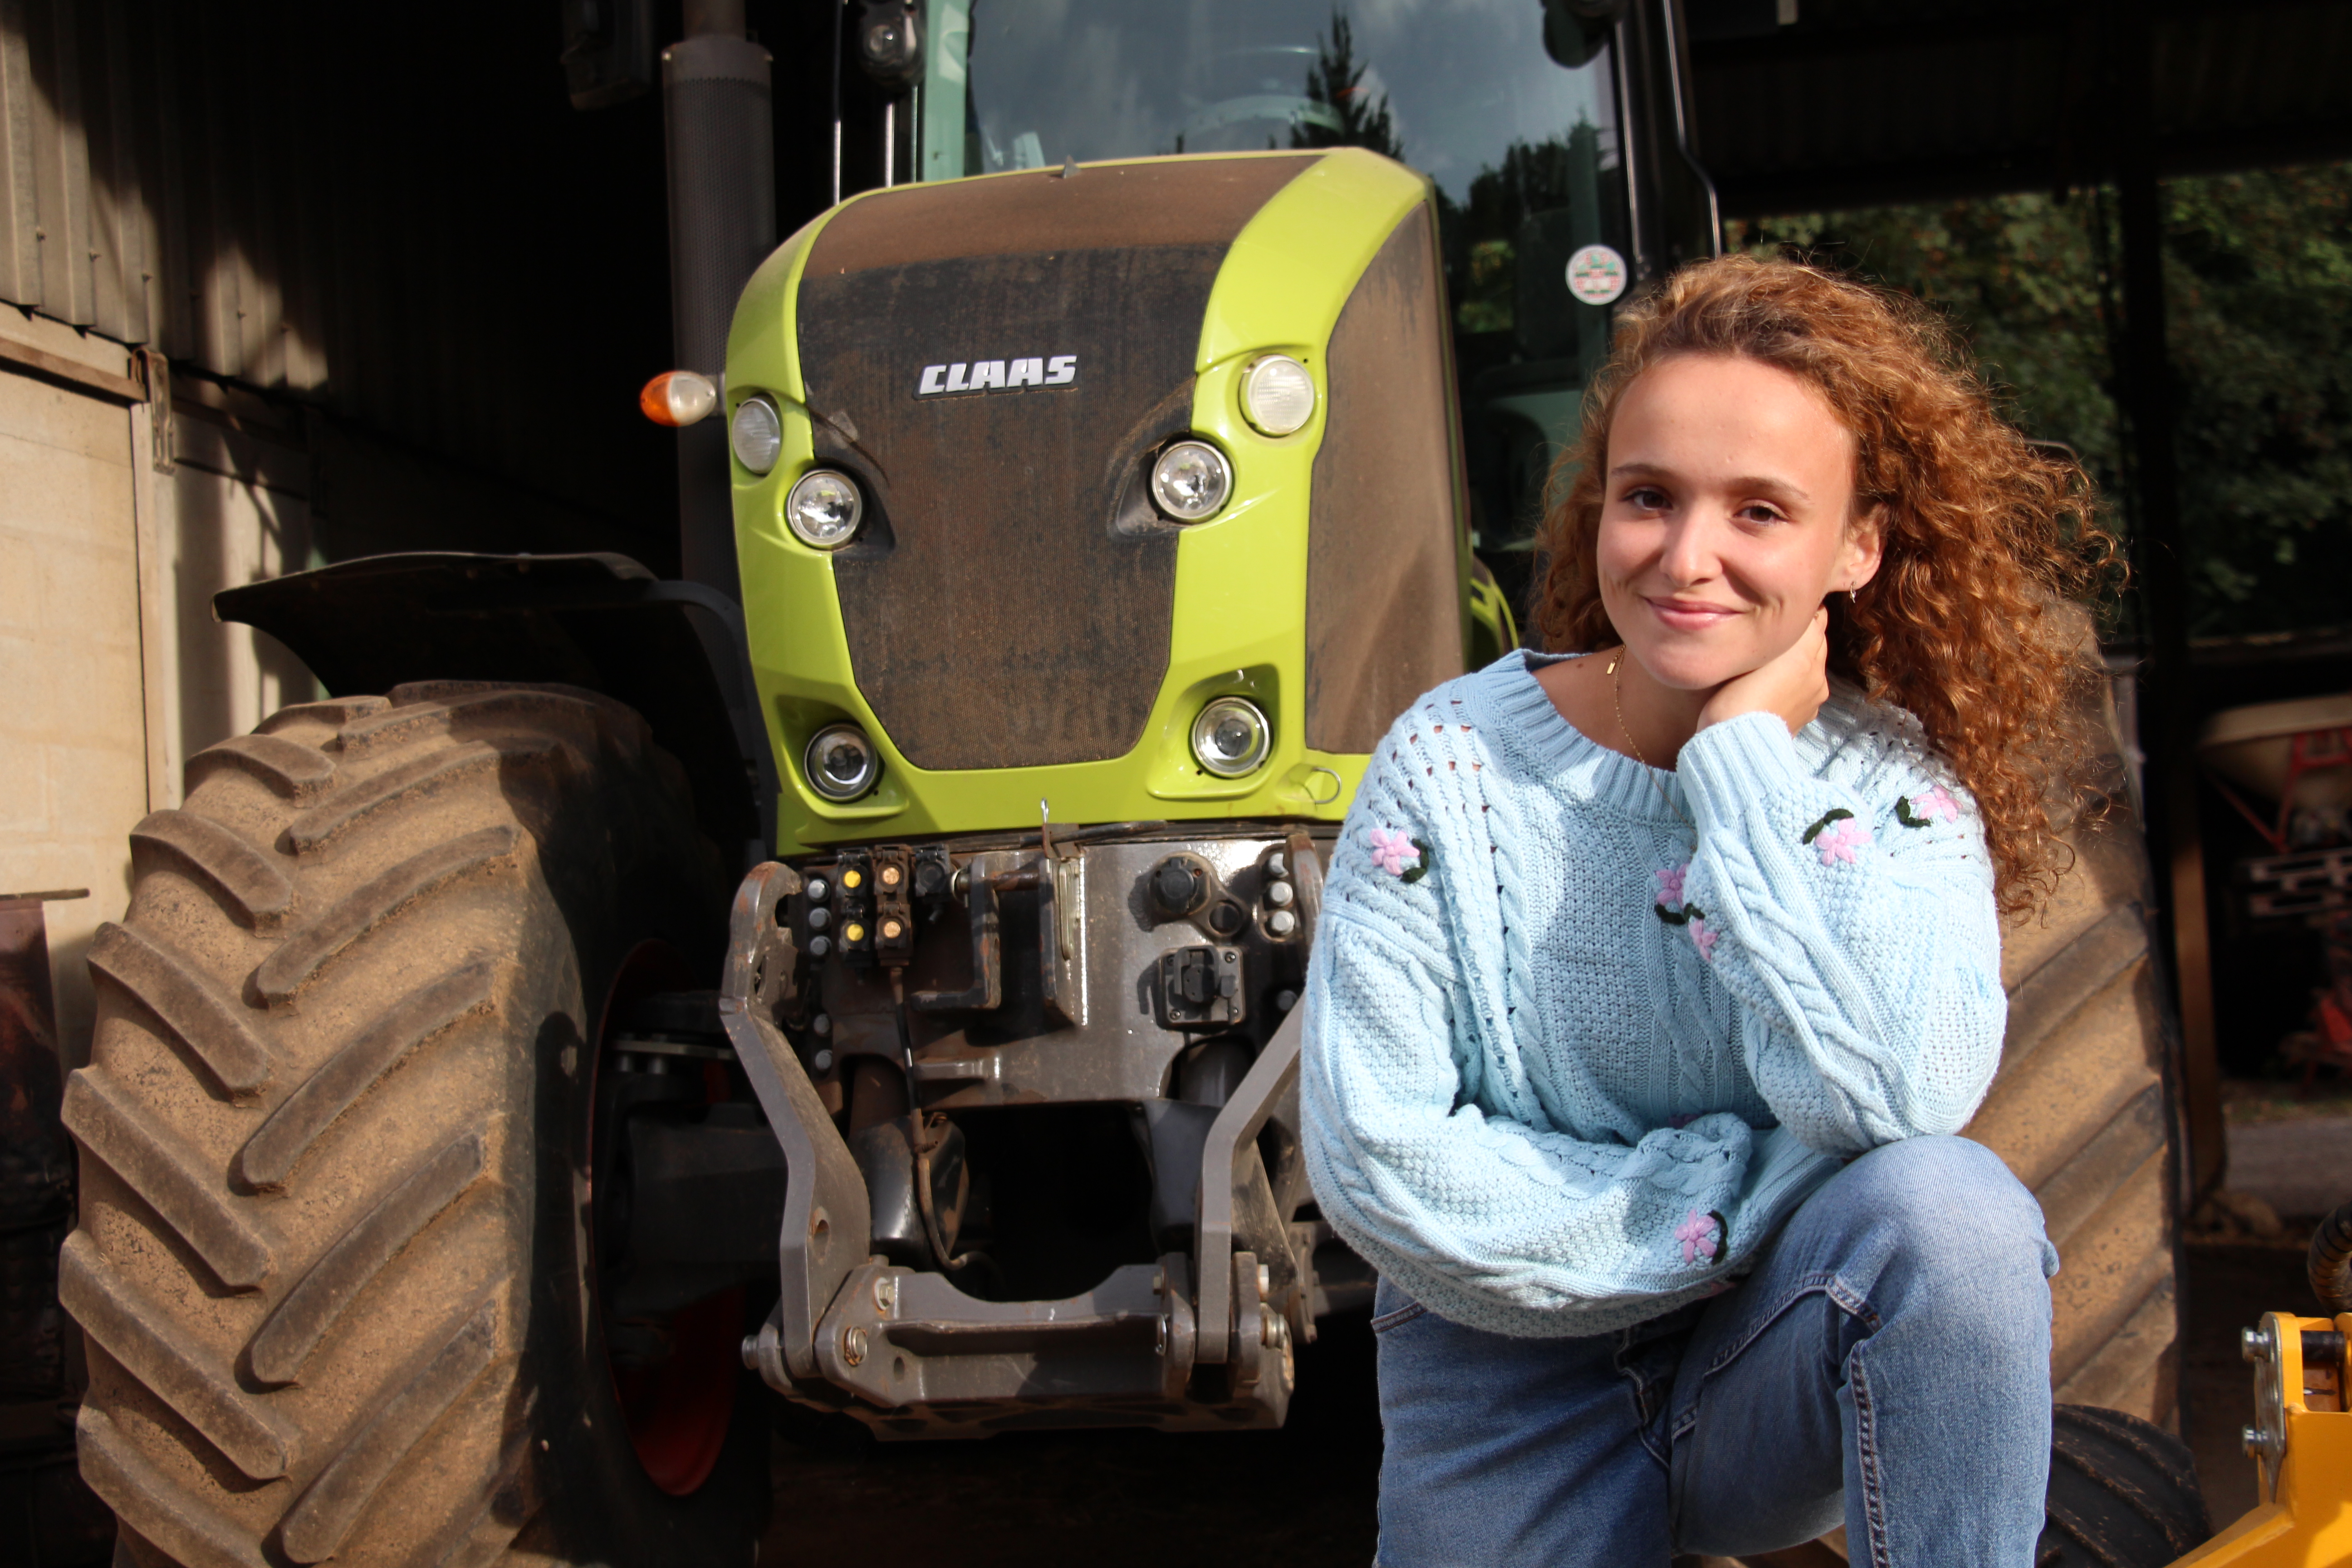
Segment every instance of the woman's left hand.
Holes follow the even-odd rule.
[[[1701,708],[1698,717],[1698,730],[1749,712],[1770,711],[1783,719],[1792,736],[1812,720],[1830,694],[1826,670],[1828,611],[1819,608],[1794,645],[1773,659],[1722,685]]]

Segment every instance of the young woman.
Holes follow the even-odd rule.
[[[1623,320],[1553,517],[1537,625],[1557,656],[1517,655],[1432,692],[1395,722],[1361,787],[1336,851],[1308,989],[1303,1084],[1313,1184],[1324,1215],[1378,1268],[1383,1568],[1664,1564],[1672,1552],[1732,1555],[1783,1548],[1843,1524],[1855,1563],[2026,1568],[2041,1525],[2050,1429],[2048,1245],[2034,1199],[1985,1149],[1958,1137],[1995,1073],[2004,1027],[1999,919],[2031,906],[2063,858],[2044,808],[2088,652],[2063,597],[2090,587],[2107,551],[2076,468],[2040,454],[2001,420],[1934,318],[1903,299],[1797,264],[1734,257],[1685,269]]]

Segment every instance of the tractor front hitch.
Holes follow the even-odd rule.
[[[1116,1268],[1086,1291],[1049,1300],[983,1300],[938,1263],[916,1268],[873,1249],[868,1182],[784,1025],[802,1027],[808,1009],[794,989],[803,959],[784,914],[804,882],[792,868],[767,862],[746,877],[734,902],[719,1008],[723,1026],[782,1149],[788,1175],[777,1252],[782,1290],[769,1320],[744,1344],[744,1361],[787,1398],[855,1415],[887,1437],[981,1436],[1010,1426],[1055,1424],[1056,1412],[1094,1422],[1120,1417],[1168,1428],[1279,1425],[1295,1379],[1295,1345],[1311,1331],[1313,1227],[1284,1223],[1304,1195],[1301,1162],[1264,1153],[1265,1138],[1294,1139],[1302,1014],[1289,1011],[1218,1107],[1148,1100],[1143,1108],[1194,1111],[1184,1142],[1193,1144],[1189,1247]],[[994,970],[999,892],[1036,891],[1046,968],[1057,956],[1058,895],[1076,892],[1076,866],[1015,864],[1014,855],[974,855],[963,879],[975,939],[974,982]],[[1286,856],[1298,922],[1310,931],[1320,898],[1319,859],[1304,831],[1273,846]],[[916,1005],[929,1011],[939,1000],[918,993]],[[995,997],[957,997],[969,1008]]]
[[[730,948],[719,998],[722,1025],[784,1155],[786,1173],[784,1214],[778,1242],[781,1295],[770,1320],[745,1346],[746,1358],[772,1386],[785,1390],[824,1376],[814,1352],[819,1322],[845,1279],[865,1260],[871,1219],[867,1192],[857,1165],[772,1016],[774,1005],[788,998],[794,945],[773,919],[777,903],[800,890],[800,878],[791,868],[771,861],[754,868],[739,888],[730,914]]]

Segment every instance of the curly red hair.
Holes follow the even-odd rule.
[[[2001,416],[1961,345],[1940,318],[1912,298],[1793,260],[1732,255],[1685,268],[1622,314],[1611,358],[1586,395],[1580,439],[1559,460],[1541,545],[1549,559],[1532,616],[1549,648],[1580,652],[1620,642],[1601,602],[1595,558],[1610,431],[1625,390],[1648,368],[1682,353],[1745,357],[1782,369],[1817,388],[1855,438],[1855,514],[1880,509],[1884,553],[1878,574],[1849,602],[1832,602],[1829,631],[1831,672],[1916,715],[1937,757],[1975,796],[1988,838],[2000,908],[2012,915],[2036,907],[2072,860],[2052,811],[2091,795],[2098,759],[2083,716],[2100,668],[2085,616],[2071,602],[2096,594],[2119,567],[2116,540],[2098,523],[2093,487],[2078,462],[2032,444]]]

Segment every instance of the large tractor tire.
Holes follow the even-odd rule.
[[[2053,1437],[2045,1523],[2034,1557],[2035,1568],[2164,1568],[2210,1539],[2213,1529],[2187,1445],[2158,1427],[2110,1410],[2061,1405],[2053,1412]]]
[[[601,1013],[646,952],[677,970],[716,976],[728,893],[715,855],[695,831],[684,775],[629,709],[572,689],[445,682],[292,708],[193,759],[185,808],[152,815],[132,834],[134,891],[122,925],[104,928],[90,951],[100,999],[92,1059],[68,1085],[64,1118],[83,1150],[80,1223],[64,1248],[61,1297],[89,1337],[91,1384],[78,1434],[83,1473],[120,1517],[129,1554],[143,1565],[482,1565],[506,1559],[748,1564],[765,1508],[765,1411],[741,1389],[730,1321],[716,1381],[648,1427],[617,1394],[594,1287],[588,1179]]]
[[[2144,840],[2121,804],[2104,822],[2069,835],[2077,858],[2042,916],[2004,927],[2003,975],[2011,1001],[2008,1030],[1996,1083],[1965,1133],[1996,1151],[2038,1197],[2063,1268],[2053,1281],[2053,1387],[2059,1402],[2113,1409],[2168,1427],[2177,1425],[2179,1310],[2176,1268],[2180,1211],[2181,1128],[2174,1080],[2175,1037],[2162,974],[2151,951],[2153,901]]]

